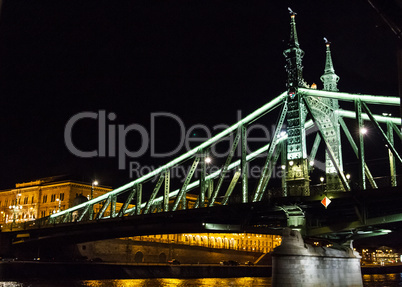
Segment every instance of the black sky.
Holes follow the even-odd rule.
[[[1,119],[0,123],[1,141],[0,189],[10,188],[16,183],[54,175],[67,174],[79,180],[89,182],[96,177],[103,184],[115,187],[130,181],[127,171],[119,171],[116,158],[81,159],[71,154],[65,146],[63,135],[66,123],[74,114],[85,111],[105,110],[117,114],[116,124],[130,125],[137,122],[148,128],[151,113],[161,111],[176,113],[189,126],[197,122],[213,126],[221,123],[230,124],[235,123],[237,110],[241,110],[244,116],[285,90],[286,78],[282,53],[289,37],[289,23],[288,6],[298,13],[296,21],[301,48],[305,51],[304,64],[304,77],[307,82],[321,84],[319,78],[323,73],[325,57],[324,36],[332,42],[332,54],[336,72],[341,78],[338,86],[341,91],[397,96],[396,39],[365,0],[311,1],[160,1],[50,0],[44,1],[4,0],[0,22],[0,79]],[[96,148],[98,132],[96,122],[88,122],[76,130],[76,144],[85,149]],[[159,141],[168,143],[174,135],[168,124],[158,130]],[[136,160],[146,165],[160,164],[168,160],[158,161],[145,156]]]

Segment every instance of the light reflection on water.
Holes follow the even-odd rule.
[[[396,273],[394,274],[367,274],[363,275],[363,285],[366,287],[402,287],[402,273]]]
[[[195,286],[222,287],[227,286],[232,287],[249,286],[264,287],[271,286],[271,278],[261,278],[245,277],[243,278],[210,278],[188,279],[159,278],[157,279],[129,279],[107,280],[100,280],[68,281],[62,280],[58,281],[38,280],[26,282],[20,281],[0,282],[0,287],[77,287],[188,287]]]
[[[0,282],[0,287],[190,287],[194,286],[215,287],[238,287],[242,286],[263,287],[271,287],[271,278],[254,277],[244,277],[242,278],[210,278],[188,279],[172,279],[168,278],[148,279],[129,279],[107,280],[88,280],[80,281],[76,280],[72,281],[63,280],[57,281],[46,280],[24,281],[6,281]],[[363,275],[363,283],[364,287],[402,287],[402,273],[398,273],[396,274],[381,274]]]

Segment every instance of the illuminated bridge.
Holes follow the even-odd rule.
[[[337,91],[339,77],[335,74],[329,42],[325,43],[326,59],[324,73],[321,77],[324,86],[323,90],[307,85],[302,76],[302,58],[304,54],[299,45],[296,29],[295,15],[292,11],[290,41],[284,53],[288,77],[287,90],[279,95],[268,95],[272,100],[252,113],[191,150],[149,173],[110,192],[73,207],[34,221],[20,228],[1,233],[1,243],[3,247],[10,245],[15,247],[44,242],[81,242],[128,236],[170,233],[197,232],[246,232],[280,234],[285,226],[297,230],[306,238],[323,238],[341,243],[364,237],[385,234],[401,228],[402,216],[400,181],[396,170],[402,163],[400,151],[401,131],[401,118],[396,116],[400,102],[399,97],[353,94]],[[273,130],[266,142],[249,140],[247,135],[261,125]],[[177,178],[177,168],[187,171],[184,178]],[[216,164],[220,163],[220,168],[212,169],[209,163],[210,158]],[[225,158],[213,158],[215,153],[225,151]],[[381,158],[387,162],[371,164],[375,158]],[[188,194],[196,195],[196,201],[188,201]],[[320,181],[315,180],[321,174]],[[118,209],[116,203],[122,203]]]

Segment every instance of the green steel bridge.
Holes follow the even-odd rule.
[[[401,131],[401,118],[383,110],[398,110],[401,98],[389,96],[354,94],[338,91],[337,85],[339,78],[335,73],[331,55],[330,42],[326,41],[326,59],[324,73],[321,78],[325,89],[319,90],[306,84],[302,76],[304,51],[300,47],[296,29],[295,12],[290,15],[290,38],[288,47],[284,52],[288,77],[287,90],[278,95],[268,95],[273,99],[239,121],[192,149],[147,174],[105,194],[78,205],[43,218],[1,232],[3,245],[6,238],[15,245],[23,245],[30,242],[69,239],[73,242],[134,235],[185,232],[254,232],[279,234],[282,228],[291,227],[299,230],[306,236],[345,241],[356,238],[386,234],[402,227],[401,180],[397,173],[402,163],[400,151]],[[274,127],[270,139],[258,146],[246,137],[256,124]],[[219,169],[211,171],[207,160],[213,151],[228,147],[228,151]],[[184,167],[186,174],[184,180],[174,175],[177,167]],[[345,166],[354,163],[355,175],[351,178]],[[321,182],[313,183],[312,174],[319,172],[322,174]],[[385,159],[385,165],[372,164],[372,157]],[[190,194],[196,199],[189,202]],[[259,174],[252,173],[258,168]]]

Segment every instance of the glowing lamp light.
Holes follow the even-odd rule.
[[[293,166],[294,162],[293,161],[289,161],[289,165],[292,166]]]
[[[320,177],[320,182],[323,183],[324,181],[324,177]]]
[[[364,127],[363,126],[360,130],[360,133],[364,135],[367,133],[367,129]]]
[[[95,186],[97,186],[99,184],[97,180],[95,180],[95,182],[94,180],[92,184]]]
[[[286,169],[286,165],[282,165],[281,167],[283,171],[284,170]]]
[[[310,166],[314,166],[314,160],[312,160],[309,162]]]
[[[350,174],[346,174],[346,178],[348,181],[351,177],[351,175]]]
[[[205,163],[209,164],[209,163],[213,162],[212,161],[211,157],[206,157],[205,159]]]

